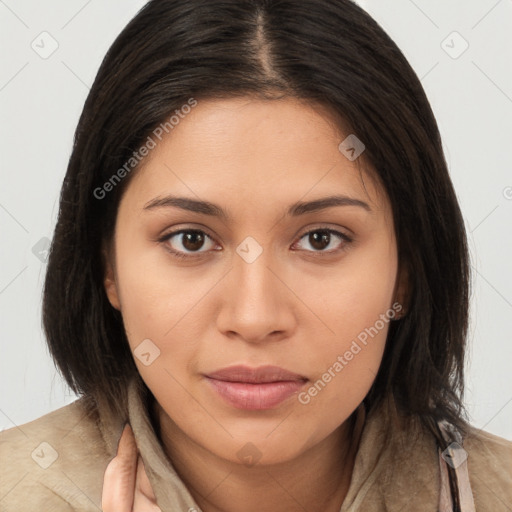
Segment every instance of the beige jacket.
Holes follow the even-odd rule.
[[[115,454],[125,419],[108,417],[105,413],[93,418],[84,413],[83,398],[26,424],[3,431],[0,436],[0,512],[91,512],[101,510],[101,494],[105,468]],[[366,417],[348,493],[340,512],[436,512],[450,510],[449,502],[443,494],[442,476],[446,471],[433,437],[418,426],[405,430],[389,403]],[[469,473],[466,510],[481,512],[512,512],[512,442],[475,429],[463,442],[467,460],[458,466],[458,476]],[[201,512],[198,506],[166,456],[152,426],[142,391],[134,380],[128,390],[128,416],[150,481],[162,511]]]

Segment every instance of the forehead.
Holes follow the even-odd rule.
[[[349,134],[343,132],[339,124],[325,107],[291,98],[275,100],[264,100],[244,97],[228,99],[199,100],[196,106],[166,133],[157,142],[133,177],[127,191],[128,200],[134,200],[142,204],[158,195],[177,192],[225,204],[230,202],[261,207],[272,204],[287,205],[300,199],[310,200],[337,192],[362,199],[377,210],[385,208],[386,199],[380,186],[358,161],[350,161],[339,149],[339,145]]]

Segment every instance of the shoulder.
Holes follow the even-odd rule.
[[[104,471],[112,456],[109,452],[101,431],[97,417],[86,409],[83,397],[72,403],[22,425],[0,432],[0,508],[6,512],[15,511],[20,512],[38,510],[73,511],[101,510],[101,494]]]
[[[467,454],[467,466],[475,504],[477,511],[510,511],[512,507],[512,442],[488,432],[470,427],[464,441],[463,446]]]

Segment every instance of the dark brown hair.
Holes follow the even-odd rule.
[[[157,126],[192,98],[226,98],[250,94],[262,98],[294,97],[326,107],[367,146],[362,157],[384,188],[392,206],[401,270],[408,269],[410,288],[406,317],[391,323],[382,364],[365,402],[369,410],[391,392],[403,412],[420,418],[430,429],[436,420],[445,419],[464,429],[465,421],[462,403],[464,358],[468,316],[469,267],[464,223],[448,172],[436,121],[419,79],[394,42],[365,11],[349,0],[155,0],[148,3],[118,36],[105,57],[87,99],[76,130],[73,149],[61,193],[59,214],[50,252],[44,289],[43,322],[51,354],[70,389],[94,402],[107,404],[117,414],[124,414],[127,381],[138,375],[119,312],[109,304],[103,285],[102,247],[112,239],[120,197],[136,169],[100,198],[95,194],[133,155]]]

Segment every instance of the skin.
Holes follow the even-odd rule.
[[[271,363],[307,377],[311,386],[346,352],[357,335],[372,325],[404,295],[405,284],[399,276],[396,242],[390,204],[380,185],[337,149],[345,138],[326,109],[290,98],[271,101],[247,98],[202,101],[152,150],[129,184],[120,203],[113,246],[107,257],[105,288],[111,304],[121,311],[132,352],[147,338],[160,349],[160,354],[148,367],[134,357],[141,376],[156,398],[155,410],[165,451],[203,511],[338,511],[349,487],[360,430],[350,431],[347,419],[358,408],[371,386],[381,363],[389,322],[306,405],[294,395],[273,409],[250,411],[230,407],[210,387],[202,374],[239,363],[254,367]],[[230,215],[224,219],[167,206],[145,209],[147,203],[170,194],[217,203]],[[338,206],[294,217],[284,215],[289,206],[299,201],[311,201],[337,193],[366,202],[369,209],[352,205]],[[135,493],[136,444],[126,443],[121,455],[132,472],[125,482],[129,502]],[[263,250],[254,262],[248,263],[235,250],[250,235]],[[189,243],[180,233],[165,241],[158,240],[168,233],[185,228],[206,232],[204,243]],[[322,248],[306,232],[328,228],[352,237],[351,243],[332,233]],[[236,454],[249,443],[256,447],[261,458],[250,467]],[[113,496],[113,482],[123,480],[119,467],[105,480],[104,493]],[[181,260],[170,254],[171,249],[193,256]],[[142,463],[137,465],[139,474],[145,476]]]

